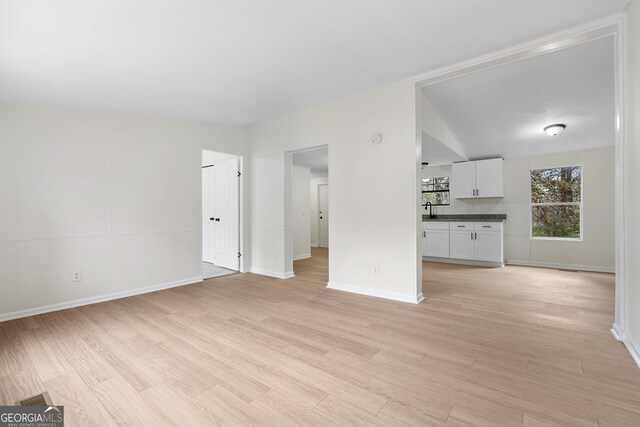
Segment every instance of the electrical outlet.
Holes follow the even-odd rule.
[[[379,276],[379,268],[378,266],[374,266],[372,270],[372,274],[375,276]]]
[[[82,279],[82,271],[74,271],[72,274],[72,281],[77,282],[81,281]]]

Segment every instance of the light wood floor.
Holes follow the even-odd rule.
[[[327,250],[314,250],[312,259],[295,262],[296,278],[284,281],[248,274],[221,277],[199,284],[4,323],[0,323],[0,400],[7,404],[47,389],[56,404],[64,404],[68,426],[153,425],[350,425],[607,426],[640,426],[640,372],[621,343],[614,341],[608,330],[613,320],[613,275],[518,267],[492,269],[424,263],[425,304],[411,305],[327,290]]]

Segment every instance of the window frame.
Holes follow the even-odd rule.
[[[559,241],[582,242],[584,239],[584,190],[585,178],[584,165],[580,163],[562,164],[561,165],[530,168],[528,176],[529,178],[529,184],[528,188],[529,192],[529,234],[530,240],[553,241]],[[580,202],[543,203],[533,203],[531,200],[531,188],[532,184],[531,179],[531,172],[536,171],[550,169],[566,168],[567,167],[581,167],[580,198]],[[579,206],[580,210],[580,225],[580,237],[576,238],[568,237],[547,237],[533,236],[533,206]]]
[[[422,176],[421,179],[421,206],[426,207],[426,204],[422,204],[422,195],[432,193],[449,193],[449,204],[432,204],[433,207],[446,207],[451,206],[451,175],[440,175],[438,176]],[[447,181],[448,189],[446,190],[422,190],[422,187],[425,179],[430,179],[428,178],[434,179],[443,178],[447,178],[448,182]],[[435,186],[435,180],[433,185]]]

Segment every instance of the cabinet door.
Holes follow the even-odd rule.
[[[474,259],[474,240],[472,240],[473,231],[457,231],[451,230],[450,235],[450,257],[456,259]]]
[[[449,258],[449,230],[427,230],[424,248],[423,256],[436,257]]]
[[[452,164],[451,193],[452,198],[474,198],[474,191],[476,187],[476,162],[462,162]]]
[[[476,231],[476,239],[474,240],[475,246],[475,259],[482,261],[503,262],[502,241],[502,232],[498,231]]]
[[[503,197],[503,159],[490,159],[488,160],[484,160],[476,161],[476,193],[477,197]]]

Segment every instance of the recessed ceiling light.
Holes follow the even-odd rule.
[[[560,134],[565,130],[566,126],[567,125],[561,124],[553,124],[548,126],[547,125],[544,129],[544,130],[548,135],[552,136],[556,136]]]

